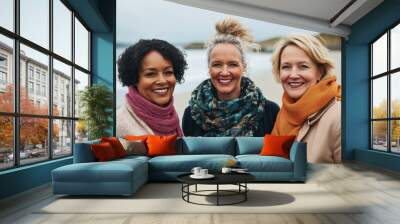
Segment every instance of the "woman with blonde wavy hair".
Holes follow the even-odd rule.
[[[294,135],[298,141],[303,141],[307,143],[307,161],[313,163],[336,163],[341,161],[341,120],[340,87],[336,81],[336,77],[331,73],[335,65],[328,56],[328,51],[316,37],[305,35],[292,35],[282,39],[277,45],[272,56],[273,73],[277,81],[280,82],[284,90],[282,98],[282,107],[278,114],[275,125],[272,132],[273,135]]]
[[[263,136],[271,131],[274,124],[279,107],[273,102],[266,100],[259,88],[255,86],[254,82],[244,75],[246,70],[247,65],[245,55],[246,48],[251,47],[254,43],[253,37],[249,34],[248,30],[237,21],[233,19],[226,19],[215,24],[217,33],[209,42],[207,46],[207,58],[210,78],[204,81],[192,92],[189,104],[184,113],[183,119],[183,131],[186,136]]]

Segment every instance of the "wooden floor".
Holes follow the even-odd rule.
[[[244,223],[248,224],[269,223],[302,223],[306,224],[319,223],[359,223],[400,224],[400,174],[386,171],[357,163],[345,163],[338,165],[313,165],[308,172],[308,182],[319,184],[348,202],[363,202],[368,205],[362,209],[361,213],[351,214],[237,214],[117,214],[37,214],[32,212],[55,199],[49,185],[43,186],[2,201],[0,201],[0,223],[25,223],[29,224],[72,223],[81,223],[127,224],[131,223],[140,224],[178,224],[182,223],[205,224],[209,223],[214,224],[227,223],[231,224]],[[314,203],[324,203],[319,200]]]

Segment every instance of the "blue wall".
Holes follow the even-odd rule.
[[[56,168],[62,166],[72,163],[72,157],[57,160],[49,161],[43,163],[26,166],[10,170],[4,171],[0,173],[0,180],[1,186],[0,195],[0,199],[22,192],[38,186],[42,185],[51,181],[51,171]]]
[[[400,22],[400,0],[386,0],[372,11],[361,19],[351,27],[351,34],[348,40],[343,44],[342,53],[344,54],[343,59],[344,65],[342,74],[344,74],[343,81],[344,102],[343,111],[344,116],[343,119],[343,148],[342,150],[344,159],[351,160],[353,159],[392,170],[398,170],[399,165],[395,165],[400,163],[399,156],[391,155],[392,157],[388,159],[387,153],[383,153],[369,150],[370,133],[369,114],[370,97],[369,94],[369,43],[371,42],[393,25]]]
[[[80,16],[88,26],[92,33],[91,44],[92,42],[91,61],[92,61],[91,68],[93,76],[92,79],[93,83],[101,83],[105,84],[113,90],[115,81],[114,69],[115,61],[115,8],[116,0],[89,0],[85,1],[79,0],[66,0],[71,6]],[[51,180],[51,171],[56,168],[62,166],[72,163],[72,157],[26,166],[0,172],[0,199],[16,194],[47,183]],[[109,128],[112,132],[112,127]]]
[[[113,41],[114,37],[113,33],[92,33],[92,75],[93,73],[92,82],[95,83],[100,83],[105,85],[109,87],[114,92],[115,75],[115,71],[114,67],[115,63],[115,59],[114,46]],[[113,127],[110,127],[109,131],[111,135],[114,135],[114,124]],[[115,116],[113,116],[113,125],[115,122]],[[114,103],[115,101],[115,94],[114,95]]]

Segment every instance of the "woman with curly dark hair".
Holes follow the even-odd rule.
[[[150,40],[141,40],[132,46],[128,47],[119,58],[118,63],[118,76],[123,86],[128,86],[128,92],[123,100],[121,107],[117,112],[117,136],[154,134],[159,135],[171,135],[175,134],[179,136],[183,135],[180,125],[179,119],[173,104],[173,93],[176,82],[181,83],[183,80],[184,70],[188,67],[185,58],[181,51],[166,41],[155,39]]]

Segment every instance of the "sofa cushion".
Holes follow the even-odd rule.
[[[171,171],[176,172],[191,172],[192,167],[202,167],[208,169],[212,172],[218,171],[226,164],[229,159],[236,159],[230,155],[223,155],[207,154],[205,155],[185,155],[163,156],[155,157],[149,160],[149,170],[152,172],[156,171],[171,172]]]
[[[125,164],[120,163],[102,162],[97,163],[84,163],[72,164],[53,170],[53,181],[66,182],[108,182],[106,181],[115,182],[122,182],[131,181],[132,167]]]
[[[117,158],[118,158],[115,151],[110,143],[106,142],[104,142],[97,144],[93,144],[91,145],[91,149],[97,161],[101,161],[100,162],[113,160]]]
[[[101,142],[100,140],[95,140],[91,141],[75,143],[73,159],[73,162],[76,163],[95,162],[96,160],[91,150],[91,145],[93,144],[97,144]]]
[[[290,159],[289,155],[291,146],[295,140],[296,136],[292,135],[293,136],[281,136],[269,135],[265,135],[264,140],[264,144],[262,149],[260,153],[260,155],[265,156],[278,156]]]
[[[146,162],[151,158],[146,156],[130,155],[130,156],[126,156],[126,157],[115,160],[112,162],[125,162],[129,163],[136,160]]]
[[[119,140],[118,138],[114,137],[104,137],[102,138],[101,139],[102,143],[104,142],[108,142],[112,147],[114,151],[117,158],[121,158],[126,156],[126,152],[123,146]]]
[[[82,163],[72,164],[60,167],[52,171],[53,181],[62,182],[128,182],[132,181],[132,177],[134,172],[143,172],[142,176],[147,176],[147,172],[142,171],[147,171],[146,166],[147,166],[146,162],[138,159],[131,159],[130,161],[126,160],[118,160],[106,162]]]
[[[123,138],[119,138],[119,139],[125,150],[127,156],[132,155],[138,155],[143,156],[147,155],[147,150],[146,146],[144,142],[140,140],[127,140]]]
[[[249,155],[239,155],[235,157],[238,161],[241,168],[247,168],[249,172],[292,172],[293,170],[293,163],[289,160],[282,157],[272,156]]]
[[[236,155],[253,154],[258,154],[260,153],[263,146],[264,137],[236,137],[236,143],[237,141],[236,150]]]
[[[146,141],[148,149],[148,156],[153,157],[157,156],[170,155],[175,155],[176,153],[176,141],[177,137],[176,135],[164,136],[160,136],[150,135],[152,136],[148,136]]]
[[[235,142],[233,137],[182,137],[177,143],[177,154],[193,155],[206,154],[217,154],[234,155],[235,151]]]
[[[149,135],[142,135],[138,136],[132,135],[127,135],[123,137],[125,138],[123,139],[130,140],[139,140],[145,142],[148,136]]]

